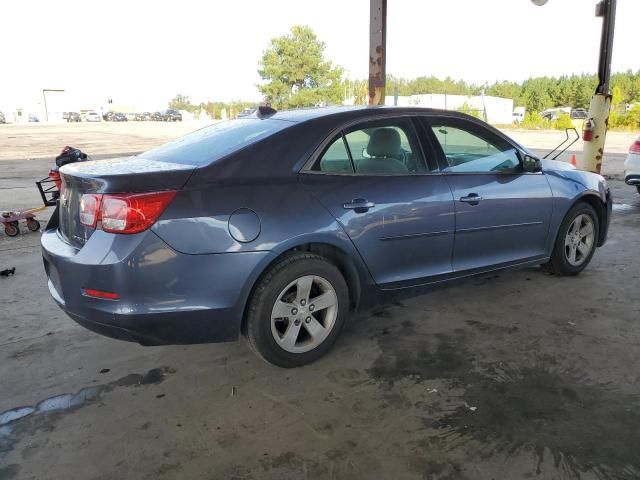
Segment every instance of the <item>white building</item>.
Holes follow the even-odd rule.
[[[421,107],[448,110],[461,110],[465,106],[472,111],[481,113],[482,118],[486,113],[486,122],[494,124],[511,124],[513,120],[513,100],[505,98],[484,95],[474,96],[442,94],[419,94],[408,96],[399,96],[397,106],[417,106]],[[394,105],[394,96],[385,96],[385,105]]]

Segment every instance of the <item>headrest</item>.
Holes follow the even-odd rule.
[[[398,131],[392,128],[379,128],[374,130],[369,140],[367,148],[367,154],[373,157],[394,157],[401,154],[401,140]]]

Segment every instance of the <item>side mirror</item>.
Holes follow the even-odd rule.
[[[523,155],[522,164],[524,172],[533,173],[542,172],[542,164],[541,160],[535,157],[526,154]]]
[[[362,149],[362,158],[371,158],[371,155],[368,154],[367,149],[366,147]]]

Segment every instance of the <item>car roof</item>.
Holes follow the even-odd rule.
[[[340,106],[316,107],[296,109],[279,111],[270,117],[270,118],[298,123],[318,118],[336,115],[337,116],[343,115],[352,118],[367,117],[381,115],[415,113],[434,113],[445,114],[449,116],[465,116],[454,111],[419,107],[376,106],[366,106]]]

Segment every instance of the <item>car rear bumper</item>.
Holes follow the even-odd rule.
[[[75,249],[60,238],[56,228],[48,228],[42,234],[42,252],[50,293],[59,306],[75,321],[86,328],[109,337],[151,345],[186,344],[230,341],[238,339],[245,303],[250,289],[262,268],[270,261],[272,254],[268,252],[244,252],[204,255],[186,255],[173,250],[151,231],[133,235],[117,235],[96,231],[81,249]],[[82,294],[85,288],[117,293],[121,297],[117,300],[98,299]]]
[[[630,153],[627,158],[624,164],[625,176],[625,182],[630,185],[640,185],[640,154]]]

